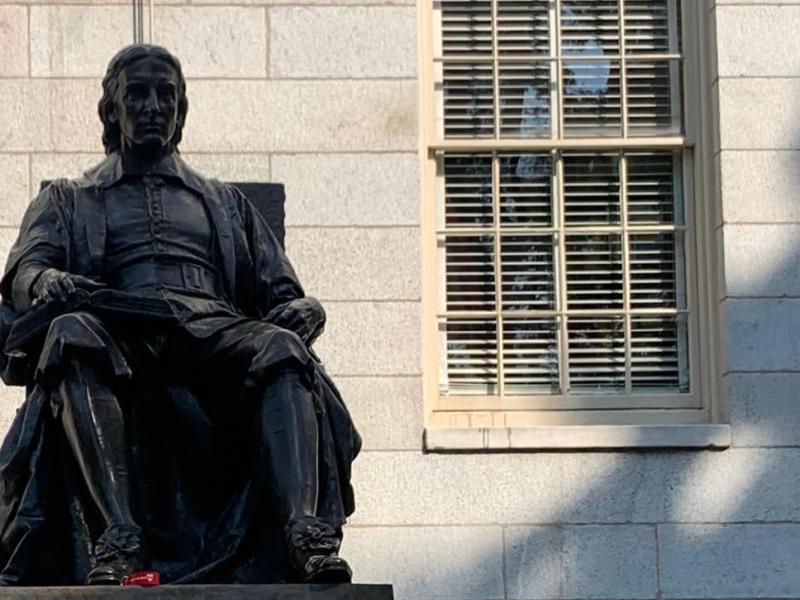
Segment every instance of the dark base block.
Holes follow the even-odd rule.
[[[0,600],[393,600],[393,594],[391,585],[321,585],[279,584],[281,585],[194,585],[137,587],[0,587]]]

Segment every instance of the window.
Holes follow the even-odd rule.
[[[698,59],[705,2],[673,0],[438,0],[422,18],[424,343],[425,387],[429,427],[509,427],[572,424],[693,424],[715,422],[710,361],[714,345],[708,305],[711,296],[706,257],[707,204],[695,177],[702,159],[696,124],[706,88]]]

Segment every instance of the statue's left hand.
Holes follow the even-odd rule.
[[[302,338],[305,342],[310,344],[322,331],[326,317],[324,309],[318,300],[312,297],[303,297],[277,306],[270,311],[264,320],[294,332]]]

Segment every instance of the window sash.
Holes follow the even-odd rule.
[[[506,230],[494,223],[480,232],[494,235],[498,244],[502,234],[555,234],[558,244],[563,244],[564,235],[581,232],[604,233],[617,232],[626,237],[638,231],[652,232],[671,231],[684,236],[685,263],[686,307],[670,311],[631,310],[629,306],[609,313],[593,310],[586,313],[594,316],[619,315],[625,320],[626,393],[601,395],[580,393],[533,395],[506,395],[501,388],[496,395],[453,396],[438,394],[437,409],[450,410],[596,409],[609,410],[620,408],[699,408],[701,404],[696,378],[698,374],[696,289],[693,255],[695,250],[691,135],[641,136],[631,136],[627,112],[627,98],[622,98],[621,136],[601,138],[591,137],[568,137],[564,135],[562,88],[562,69],[553,68],[553,106],[558,106],[556,117],[551,119],[550,136],[537,138],[501,137],[499,102],[493,101],[493,136],[480,138],[452,138],[443,135],[442,89],[424,92],[439,112],[433,127],[429,128],[425,143],[426,153],[429,157],[429,181],[435,180],[436,162],[441,162],[441,152],[489,152],[494,156],[505,151],[551,151],[558,155],[569,150],[647,150],[670,149],[680,152],[683,171],[683,194],[685,223],[678,225],[643,226],[627,223],[623,226],[571,228],[567,232],[561,223],[549,228],[536,227]],[[690,394],[631,393],[629,366],[631,360],[630,321],[631,315],[686,315],[688,331]],[[502,318],[542,318],[547,316],[560,317],[561,337],[559,355],[563,361],[566,348],[562,341],[567,339],[565,315],[578,316],[582,312],[560,310],[511,312],[498,309],[485,314],[449,312],[443,309],[440,297],[434,310],[427,309],[427,324],[438,323],[445,317],[494,317],[499,324],[497,350],[502,352]],[[491,54],[487,56],[443,55],[441,30],[434,26],[431,32],[434,45],[428,80],[433,86],[441,80],[442,67],[449,61],[464,60],[487,64],[493,68],[493,98],[498,99],[499,62],[495,19],[492,19]],[[684,54],[678,51],[678,35],[672,30],[669,42],[669,52],[626,52],[623,38],[618,54],[602,57],[619,59],[623,73],[628,62],[668,59],[673,63],[684,64]],[[432,231],[428,228],[427,248],[435,247],[437,235],[478,233],[472,228],[444,228],[440,214]],[[565,59],[559,43],[552,43],[547,54],[535,55],[536,59],[558,65]],[[550,39],[559,41],[554,16],[560,14],[561,1],[550,3]],[[445,270],[440,258],[433,269],[439,290],[447,289],[441,279]],[[533,56],[506,56],[502,62],[508,64],[529,62]],[[559,188],[558,197],[553,197],[553,207],[563,202],[563,190]],[[625,297],[629,299],[629,270],[627,264]],[[498,360],[499,382],[503,380],[503,360]],[[498,0],[491,0],[493,15],[497,15]],[[681,120],[686,125],[691,124],[688,110]],[[499,191],[492,189],[493,203],[498,203]],[[425,336],[430,341],[438,335],[438,327],[434,325],[434,335]],[[624,30],[626,20],[620,15],[620,30]],[[556,183],[563,189],[563,173]],[[626,97],[625,86],[621,82],[621,94]],[[441,189],[442,182],[440,177],[436,186]],[[558,294],[564,299],[564,290],[559,290]],[[437,16],[437,2],[432,15]],[[499,215],[498,205],[492,214]],[[499,263],[499,251],[494,253]],[[493,177],[494,187],[499,178]]]

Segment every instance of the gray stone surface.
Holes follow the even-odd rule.
[[[413,7],[287,7],[270,10],[270,73],[272,77],[311,77],[321,78],[354,77],[415,77],[417,71],[416,48],[416,15]]]
[[[739,525],[670,525],[658,527],[661,591],[667,598],[791,598],[800,596],[800,571],[797,567],[797,558],[800,553],[800,524]]]
[[[325,307],[328,316],[325,333],[314,346],[326,364],[329,372],[335,375],[416,375],[420,373],[420,348],[419,302],[327,302]]]
[[[192,80],[187,85],[190,107],[184,139],[186,152],[262,152],[271,151],[290,152],[408,150],[416,148],[416,83],[412,81],[382,80],[378,81],[354,80],[343,81],[231,80]]]
[[[800,520],[800,448],[766,449],[754,448],[719,452],[555,453],[480,455],[424,455],[406,452],[366,452],[354,463],[354,479],[359,507],[352,520],[359,525],[395,525],[402,526],[471,523],[476,524],[609,524],[681,522],[760,522]]]
[[[342,394],[356,426],[362,437],[365,450],[419,450],[421,445],[423,417],[421,381],[419,377],[337,377],[336,383]]]
[[[197,152],[228,153],[233,152],[255,153],[270,151],[273,122],[277,114],[273,109],[273,97],[269,82],[254,80],[224,81],[204,80],[189,80],[187,84],[187,93],[190,103],[181,149],[186,153]]]
[[[733,446],[800,446],[800,377],[800,373],[750,373],[728,375],[725,379],[727,385],[730,405],[730,415],[733,432]]]
[[[472,527],[346,528],[341,554],[352,564],[356,583],[387,582],[393,584],[396,600],[498,600],[504,597],[502,565],[502,535],[500,527]]]
[[[781,78],[724,78],[719,81],[720,115],[720,142],[722,150],[737,149],[751,149],[767,150],[800,148],[800,121],[797,117],[800,112],[800,79]]]
[[[104,157],[104,153],[37,153],[31,155],[31,197],[39,192],[41,181],[46,180],[52,180],[58,178],[75,178],[80,176],[88,169],[100,162]]]
[[[28,181],[29,175],[29,156],[20,154],[0,154],[0,172],[3,178],[3,184],[0,188],[0,226],[17,226],[20,222],[25,209],[28,203],[30,194]],[[4,254],[2,260],[6,259]]]
[[[657,593],[656,554],[655,528],[648,526],[573,526],[569,527],[518,527],[505,529],[505,567],[508,598],[512,600],[545,600],[553,598],[574,599],[588,599],[655,598]]]
[[[677,461],[664,455],[645,453],[564,453],[449,455],[385,452],[364,452],[354,464],[354,481],[359,505],[352,521],[360,525],[425,525],[466,523],[483,524],[497,523],[518,524],[659,522],[667,518],[670,493],[667,489]]]
[[[793,151],[724,151],[721,155],[721,178],[724,218],[725,222],[748,222],[752,223],[791,222],[800,223],[800,196],[796,193],[800,185],[800,153]],[[766,201],[753,201],[761,197]]]
[[[419,232],[417,228],[303,228],[287,228],[286,245],[287,252],[306,291],[322,300],[420,300]]]
[[[0,136],[0,151],[28,151],[36,149],[49,149],[52,139],[48,85],[42,80],[0,79],[0,123],[4,124],[3,132]]]
[[[101,77],[104,73],[110,58],[118,49],[132,42],[132,12],[129,6],[36,6],[30,8],[31,32],[31,72],[34,77]]]
[[[97,113],[97,106],[102,94],[101,80],[99,76],[95,79],[75,79],[49,80],[47,86],[47,101],[50,113],[51,135],[49,144],[43,149],[67,152],[102,153],[102,125]]]
[[[272,181],[270,170],[269,154],[224,154],[220,153],[202,154],[183,153],[183,156],[191,166],[206,176],[217,178],[223,181],[236,182],[267,182]]]
[[[419,194],[418,159],[415,153],[391,153],[381,154],[355,153],[351,154],[275,154],[271,158],[273,180],[285,183],[287,193],[286,214],[286,225],[360,226],[365,225],[417,225],[419,221]]]
[[[159,6],[155,13],[154,27],[156,39],[168,46],[169,50],[179,57],[186,77],[221,78],[266,77],[267,38],[265,9],[258,7],[220,6],[192,7]]]
[[[796,34],[796,25],[800,18],[800,6],[732,6],[719,8],[716,12],[720,76],[800,76],[800,63],[797,59],[800,48],[800,39]]]
[[[284,5],[312,5],[316,6],[329,5],[360,5],[414,5],[414,0],[235,0],[237,5],[264,5],[269,6],[273,5],[277,6]],[[219,5],[227,0],[159,0],[159,5]],[[49,1],[54,0],[23,0],[26,2]],[[1,3],[10,0],[0,0]],[[68,1],[75,2],[80,0],[70,0]],[[119,2],[122,0],[114,0],[113,1]],[[103,0],[92,0],[98,2]]]
[[[761,296],[800,296],[800,224],[727,225],[724,232],[726,288],[728,296],[742,296],[746,297]]]
[[[21,6],[0,6],[0,76],[6,77],[27,76],[29,68],[29,59],[28,48],[29,44],[28,31],[28,16],[26,8]]]
[[[12,422],[16,415],[18,408],[24,400],[25,392],[24,387],[10,387],[0,383],[0,439],[4,438]]]
[[[261,107],[269,107],[269,112],[276,116],[271,132],[274,150],[281,152],[363,151],[367,152],[417,150],[417,82],[412,80],[328,80],[324,81],[273,81],[268,103],[261,99]]]
[[[197,585],[163,586],[145,588],[136,586],[116,588],[103,587],[39,588],[5,588],[2,595],[5,600],[197,600],[393,600],[391,587],[386,585],[297,585]]]
[[[722,305],[726,311],[728,324],[728,342],[727,347],[729,371],[772,371],[779,370],[796,371],[800,370],[798,359],[800,355],[800,338],[797,334],[800,329],[800,299],[727,299]]]

